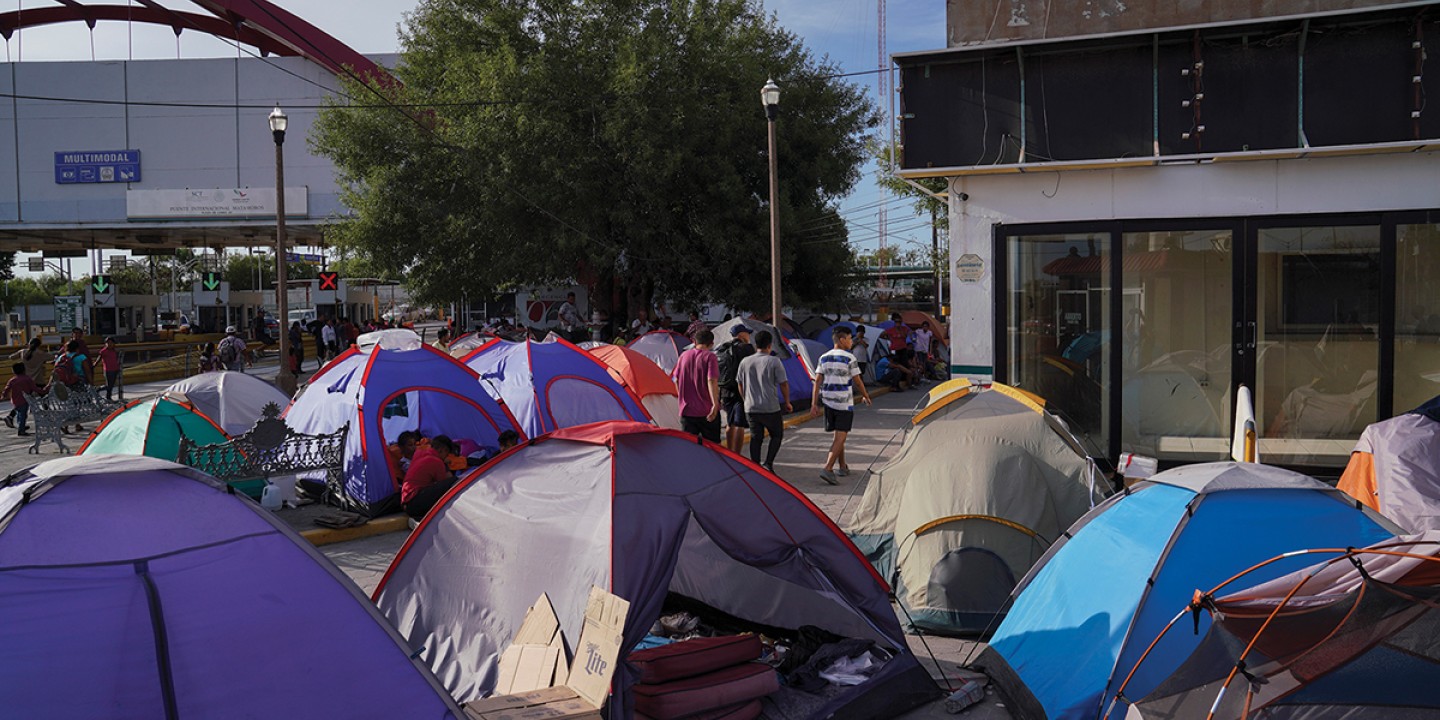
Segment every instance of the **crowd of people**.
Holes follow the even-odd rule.
[[[98,360],[106,398],[110,401],[125,401],[122,379],[123,359],[114,337],[106,337],[100,350],[92,354],[82,329],[77,326],[56,354],[45,349],[40,338],[32,338],[26,347],[12,354],[12,377],[0,391],[12,404],[12,409],[3,419],[7,427],[16,429],[19,436],[28,436],[29,401],[27,395],[37,396],[49,391],[53,384],[71,391],[96,385],[96,366]],[[67,425],[60,430],[68,435],[72,431]],[[84,428],[77,424],[72,432],[80,432]]]

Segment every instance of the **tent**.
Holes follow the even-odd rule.
[[[114,412],[98,425],[76,455],[122,454],[127,455],[142,455],[172,461],[179,461],[181,436],[199,445],[222,443],[229,439],[223,429],[213,420],[183,397],[164,394],[149,399],[132,401]]]
[[[423,665],[410,659],[400,639],[349,578],[283,521],[198,471],[157,459],[137,456],[96,455],[49,461],[0,481],[0,690],[5,716],[29,718],[302,717],[391,718],[463,718],[460,710]]]
[[[612,376],[637,396],[654,423],[661,427],[681,429],[678,400],[678,391],[672,378],[646,357],[623,346],[596,343],[587,350],[607,366]]]
[[[1408,413],[1368,426],[1364,431],[1339,482],[1339,489],[1396,522],[1408,532],[1440,531],[1440,396]]]
[[[816,334],[832,325],[834,321],[824,316],[813,315],[800,322],[800,334],[804,337],[814,338]]]
[[[200,412],[216,421],[227,434],[234,436],[249,431],[262,416],[263,407],[272,403],[282,410],[289,405],[290,399],[273,385],[256,377],[242,372],[223,371],[202,373],[176,382],[164,391],[168,396],[186,399]]]
[[[482,385],[492,398],[504,402],[528,435],[534,437],[557,429],[607,420],[652,421],[637,396],[610,374],[608,366],[589,353],[562,339],[551,342],[513,341],[495,339],[471,352],[461,360],[478,374]]]
[[[401,479],[390,465],[386,447],[404,430],[418,430],[427,436],[445,434],[456,440],[469,439],[483,446],[498,447],[498,435],[506,429],[525,433],[505,406],[490,397],[479,382],[477,373],[433,346],[423,345],[410,349],[387,349],[383,345],[367,352],[352,346],[312,377],[306,390],[286,409],[285,423],[296,432],[315,434],[332,433],[348,425],[345,454],[344,486],[329,494],[345,505],[371,515],[389,512],[397,502]]]
[[[1308,568],[1243,590],[1248,572],[1201,596],[1188,610],[1207,613],[1213,624],[1196,653],[1151,694],[1137,701],[1130,715],[1137,718],[1170,719],[1201,717],[1239,720],[1246,717],[1358,718],[1362,717],[1411,718],[1440,716],[1440,694],[1433,690],[1440,681],[1440,534],[1430,532],[1359,549],[1314,549],[1305,554],[1317,563]],[[1188,612],[1178,627],[1166,627],[1169,632],[1191,632]]]
[[[461,335],[447,346],[446,350],[452,357],[461,358],[478,348],[495,339],[493,334],[481,332],[470,332]]]
[[[789,385],[791,402],[797,405],[807,405],[812,396],[814,375],[813,366],[807,366],[806,362],[791,349],[775,328],[753,318],[735,318],[714,328],[716,347],[735,338],[734,330],[742,324],[750,328],[754,343],[754,335],[763,330],[769,331],[774,339],[772,348],[776,357],[780,358],[785,369]]]
[[[980,633],[988,629],[1018,581],[1067,528],[1092,508],[1094,500],[1109,494],[1094,465],[1060,421],[1027,396],[1008,386],[995,384],[985,389],[966,385],[942,395],[914,416],[899,454],[873,474],[846,531],[893,586],[915,627],[945,633]]]
[[[1212,586],[1258,562],[1286,552],[1313,547],[1366,546],[1392,537],[1396,526],[1327,485],[1290,471],[1258,464],[1225,462],[1183,466],[1156,475],[1111,498],[1071,526],[1018,585],[1009,610],[979,661],[1009,700],[1006,705],[1021,719],[1095,718],[1164,624],[1189,601],[1195,588]],[[1195,648],[1199,638],[1186,632],[1172,634],[1150,652],[1144,667],[1127,685],[1126,698],[1144,697],[1177,668]],[[1309,560],[1294,557],[1255,571],[1255,580],[1267,580],[1304,566]]]
[[[897,654],[867,682],[829,694],[811,717],[888,718],[936,696],[935,686],[911,653],[888,600],[886,585],[833,523],[798,491],[753,463],[692,435],[637,423],[600,423],[558,431],[510,451],[464,478],[413,532],[376,590],[374,601],[458,700],[467,701],[489,694],[495,687],[499,655],[536,597],[547,592],[570,642],[578,637],[589,588],[598,584],[630,602],[621,648],[634,648],[657,620],[669,593],[684,597],[771,632],[812,624],[848,638],[865,638]],[[617,664],[609,717],[630,718],[629,688],[637,678],[624,662]]]
[[[916,310],[908,310],[900,312],[902,322],[914,329],[925,327],[933,334],[935,340],[942,346],[948,347],[948,342],[946,326],[928,313]]]
[[[845,327],[851,331],[853,337],[858,327],[866,327],[866,339],[869,346],[869,352],[867,357],[856,356],[861,362],[874,362],[884,355],[886,350],[880,341],[884,329],[874,325],[867,325],[846,321],[842,321],[833,324],[812,335],[812,339],[822,344],[828,348],[833,347],[833,337],[832,332],[835,327]]]
[[[786,341],[792,354],[799,356],[809,376],[813,378],[815,368],[821,355],[832,347],[830,345],[802,338]]]
[[[655,330],[639,336],[628,345],[631,350],[647,357],[667,373],[673,372],[680,354],[693,343],[689,339],[681,334],[668,330]]]

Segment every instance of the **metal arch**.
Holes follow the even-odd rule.
[[[139,6],[87,4],[71,0],[56,0],[57,6],[18,10],[0,13],[0,36],[8,40],[16,29],[79,21],[93,29],[98,21],[137,22],[168,26],[178,35],[185,30],[194,30],[247,44],[266,54],[303,57],[320,65],[336,75],[348,75],[352,72],[361,78],[387,84],[395,81],[387,72],[357,51],[311,24],[265,0],[190,0],[210,15],[173,10],[150,0],[139,0]]]
[[[169,26],[178,34],[182,30],[191,29],[248,44],[266,53],[277,55],[295,56],[299,53],[267,36],[246,27],[237,27],[217,18],[201,14],[179,12],[163,8],[159,10],[143,6],[135,7],[104,5],[90,5],[78,6],[68,4],[61,6],[37,8],[0,13],[0,35],[8,40],[17,29],[80,21],[93,28],[97,21],[129,21]]]

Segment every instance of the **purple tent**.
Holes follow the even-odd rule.
[[[285,523],[212,478],[184,466],[144,456],[101,455],[53,460],[0,482],[0,715],[19,718],[277,718],[281,717],[406,718],[459,718],[464,716],[427,668],[409,657],[399,637],[357,587],[329,561]]]
[[[499,656],[539,594],[548,593],[570,643],[578,639],[589,588],[596,584],[631,602],[621,648],[635,648],[661,613],[668,592],[688,598],[757,627],[791,629],[811,624],[845,637],[867,639],[896,654],[867,682],[826,695],[811,716],[890,717],[936,696],[936,687],[911,653],[888,600],[888,587],[844,534],[799,491],[745,459],[688,434],[637,423],[609,422],[564,429],[512,450],[467,476],[412,534],[376,590],[375,601],[456,698],[467,702],[494,691]],[[629,689],[636,679],[625,663],[618,663],[609,717],[630,718]]]
[[[476,372],[433,346],[423,345],[402,351],[378,346],[369,350],[349,349],[312,377],[305,392],[288,407],[285,416],[286,424],[297,432],[314,434],[333,433],[348,424],[343,491],[330,494],[343,504],[371,515],[384,514],[398,503],[401,478],[385,448],[405,430],[418,430],[428,437],[443,433],[456,440],[469,439],[482,446],[498,447],[498,434],[511,428],[526,435],[503,404],[491,398],[479,384]]]
[[[612,376],[605,364],[589,353],[562,339],[544,342],[492,340],[464,357],[463,362],[479,374],[482,385],[493,398],[504,402],[528,435],[534,437],[557,429],[607,420],[650,422],[651,418],[635,395]]]

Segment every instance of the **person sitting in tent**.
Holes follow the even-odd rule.
[[[498,435],[498,440],[501,453],[519,444],[519,434],[514,430],[507,430]]]
[[[457,480],[449,467],[450,457],[458,451],[456,445],[446,436],[438,435],[430,439],[428,446],[417,450],[406,474],[401,488],[402,504],[407,515],[416,520],[422,519],[437,502],[453,487]]]
[[[398,437],[396,443],[389,445],[387,449],[397,473],[403,477],[410,465],[416,452],[419,433],[414,431],[403,431]]]

